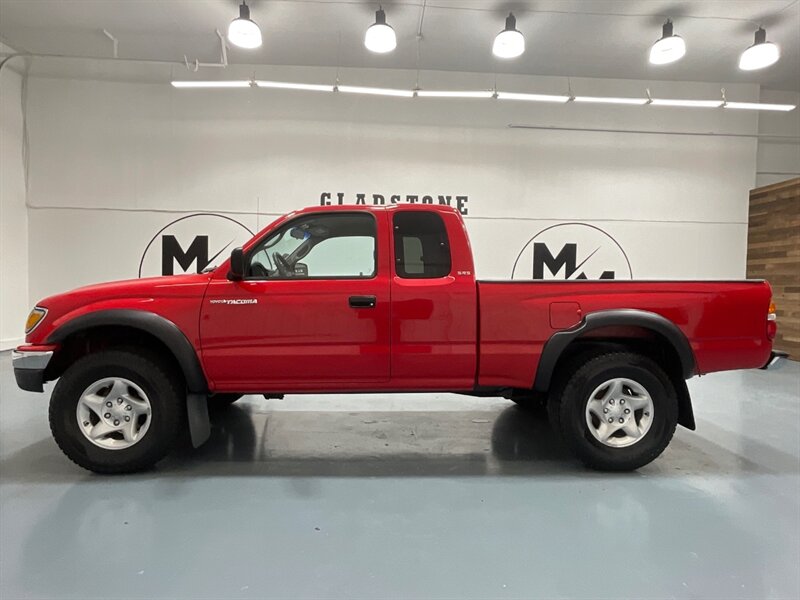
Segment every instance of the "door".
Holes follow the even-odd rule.
[[[386,216],[363,211],[302,214],[270,232],[247,252],[245,276],[240,282],[220,278],[212,281],[203,302],[200,328],[204,366],[216,389],[223,391],[297,391],[366,389],[389,380],[389,329],[390,307],[388,268],[389,260],[388,242],[381,243],[377,234],[379,224]]]
[[[477,327],[476,288],[467,247],[462,258],[451,256],[450,238],[466,240],[463,225],[455,214],[405,209],[396,210],[392,219],[393,252],[392,305],[392,386],[398,389],[431,390],[471,390],[475,384]],[[457,260],[470,262],[459,265]]]

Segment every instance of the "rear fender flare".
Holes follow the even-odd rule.
[[[533,389],[544,393],[549,390],[556,365],[566,349],[573,341],[590,331],[609,326],[638,326],[662,335],[671,345],[678,355],[684,380],[693,376],[696,371],[694,355],[688,340],[681,330],[671,321],[657,313],[632,309],[601,311],[587,314],[580,324],[570,329],[554,333],[545,344],[538,364]]]

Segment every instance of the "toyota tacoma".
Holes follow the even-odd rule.
[[[25,343],[12,354],[15,377],[21,389],[42,392],[44,382],[57,380],[50,398],[49,417],[53,437],[67,457],[82,467],[106,474],[147,469],[165,456],[186,428],[195,447],[209,437],[209,406],[222,406],[248,394],[450,392],[481,396],[500,396],[542,410],[576,456],[590,467],[606,470],[633,470],[657,458],[670,442],[677,425],[696,428],[686,379],[715,371],[766,367],[779,357],[771,348],[777,330],[770,286],[765,281],[753,281],[477,280],[465,225],[458,211],[446,206],[398,205],[371,207],[324,206],[300,210],[277,219],[217,267],[200,273],[131,280],[89,286],[41,300],[28,317]]]

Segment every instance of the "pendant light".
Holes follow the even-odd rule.
[[[685,41],[680,36],[673,34],[673,25],[670,19],[666,21],[662,28],[662,37],[654,43],[650,50],[649,57],[649,63],[656,65],[660,65],[672,63],[680,59],[685,55],[686,49]]]
[[[364,44],[366,48],[373,52],[382,54],[390,52],[396,48],[397,44],[396,35],[392,27],[386,24],[386,15],[381,6],[376,13],[376,18],[375,23],[368,28],[365,35]]]
[[[523,54],[525,50],[525,39],[522,33],[516,29],[516,17],[510,12],[506,20],[506,25],[504,30],[497,34],[494,41],[492,51],[495,56],[506,59],[515,58]]]
[[[767,67],[777,62],[780,57],[780,51],[778,46],[771,42],[766,42],[766,32],[761,26],[756,30],[754,44],[749,47],[741,54],[739,62],[739,68],[746,71],[762,69]]]
[[[260,29],[256,23],[250,19],[250,10],[243,0],[239,8],[239,17],[231,21],[228,30],[227,38],[233,45],[243,48],[250,49],[259,48],[262,44],[262,38]]]

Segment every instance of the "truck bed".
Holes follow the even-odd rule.
[[[694,354],[697,375],[723,370],[761,367],[768,360],[771,348],[765,321],[771,299],[771,290],[768,283],[758,280],[726,281],[647,281],[605,280],[599,281],[479,280],[478,284],[479,312],[479,354],[478,383],[482,386],[530,387],[534,379],[544,345],[556,331],[579,327],[586,315],[600,311],[633,309],[657,314],[674,323],[687,338]],[[635,337],[642,334],[634,327],[626,331],[612,333]],[[592,337],[613,332],[593,331]]]

